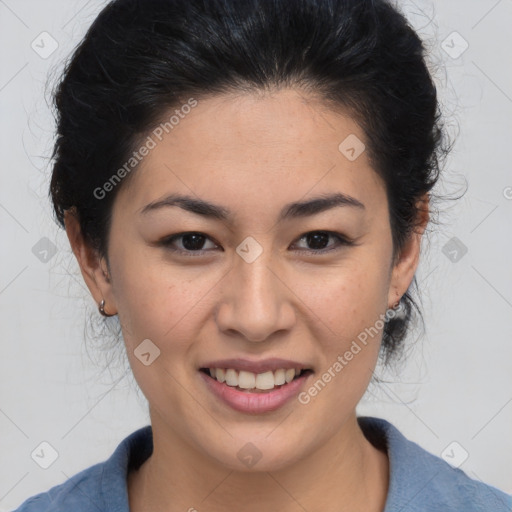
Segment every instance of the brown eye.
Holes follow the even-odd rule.
[[[213,243],[211,238],[204,234],[199,232],[182,232],[166,237],[158,243],[170,251],[183,254],[187,256],[200,256],[217,248],[221,248],[217,244]],[[356,244],[352,240],[339,233],[327,231],[312,231],[302,235],[299,240],[305,242],[308,247],[304,249],[299,249],[300,252],[306,252],[316,254],[322,254],[341,249],[344,246],[351,246]],[[214,246],[209,248],[205,248],[209,241]],[[329,243],[330,240],[334,240],[334,243]]]
[[[203,233],[195,232],[185,232],[183,233],[179,233],[163,239],[160,244],[172,251],[181,252],[193,256],[200,255],[209,250],[204,248],[205,242],[211,239]],[[176,242],[180,242],[178,246],[176,248]],[[214,248],[219,246],[213,244]],[[191,254],[193,253],[199,253],[197,254]]]
[[[353,241],[338,233],[327,231],[312,231],[301,236],[299,240],[307,242],[305,243],[311,247],[303,250],[314,253],[324,253],[336,250],[343,246],[349,246],[354,245]],[[335,239],[335,243],[329,246],[329,239]]]

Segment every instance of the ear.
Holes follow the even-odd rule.
[[[104,299],[105,301],[104,309],[107,314],[116,314],[117,310],[113,293],[111,278],[108,273],[108,266],[105,258],[100,258],[98,252],[87,243],[84,238],[81,229],[78,216],[73,208],[65,211],[64,219],[66,231],[71,247],[80,267],[83,278],[97,305]]]
[[[422,237],[428,223],[430,217],[429,212],[429,196],[428,192],[417,201],[418,211],[415,228],[405,243],[392,268],[388,298],[388,307],[390,308],[398,302],[410,286],[419,263]]]

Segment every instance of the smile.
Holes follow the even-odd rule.
[[[208,390],[223,403],[240,412],[258,414],[273,411],[281,407],[294,397],[299,394],[309,376],[314,373],[308,369],[279,369],[256,374],[252,372],[242,370],[238,371],[231,368],[201,368],[199,373]]]

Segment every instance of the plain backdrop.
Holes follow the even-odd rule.
[[[394,374],[377,367],[376,373],[387,381],[370,388],[358,408],[358,414],[387,418],[408,437],[439,457],[451,456],[469,476],[512,493],[512,125],[512,69],[510,65],[512,0],[400,1],[413,26],[426,39],[450,134],[459,136],[437,191],[456,194],[468,189],[461,200],[442,204],[441,224],[432,228],[417,275],[422,291],[426,333],[411,333],[407,364]],[[86,320],[99,316],[74,262],[65,233],[54,224],[47,195],[54,124],[48,105],[47,83],[52,86],[65,60],[105,3],[98,0],[0,0],[0,113],[1,117],[0,262],[1,353],[0,369],[0,510],[12,510],[28,497],[60,483],[82,469],[106,459],[125,436],[149,422],[146,404],[122,358],[109,361],[109,353],[99,351],[100,344],[87,338]],[[38,466],[31,455],[50,443],[57,458],[47,470]]]

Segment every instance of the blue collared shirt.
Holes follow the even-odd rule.
[[[387,450],[390,466],[389,488],[384,512],[512,512],[512,496],[494,487],[471,478],[460,469],[453,467],[439,457],[435,456],[408,439],[395,427],[384,419],[372,417],[358,417],[358,421],[366,437],[377,447],[383,447]],[[123,440],[109,458],[78,473],[65,482],[26,500],[15,512],[129,512],[127,485],[127,475],[130,469],[137,468],[151,455],[153,447],[151,426],[146,426],[134,432]]]

